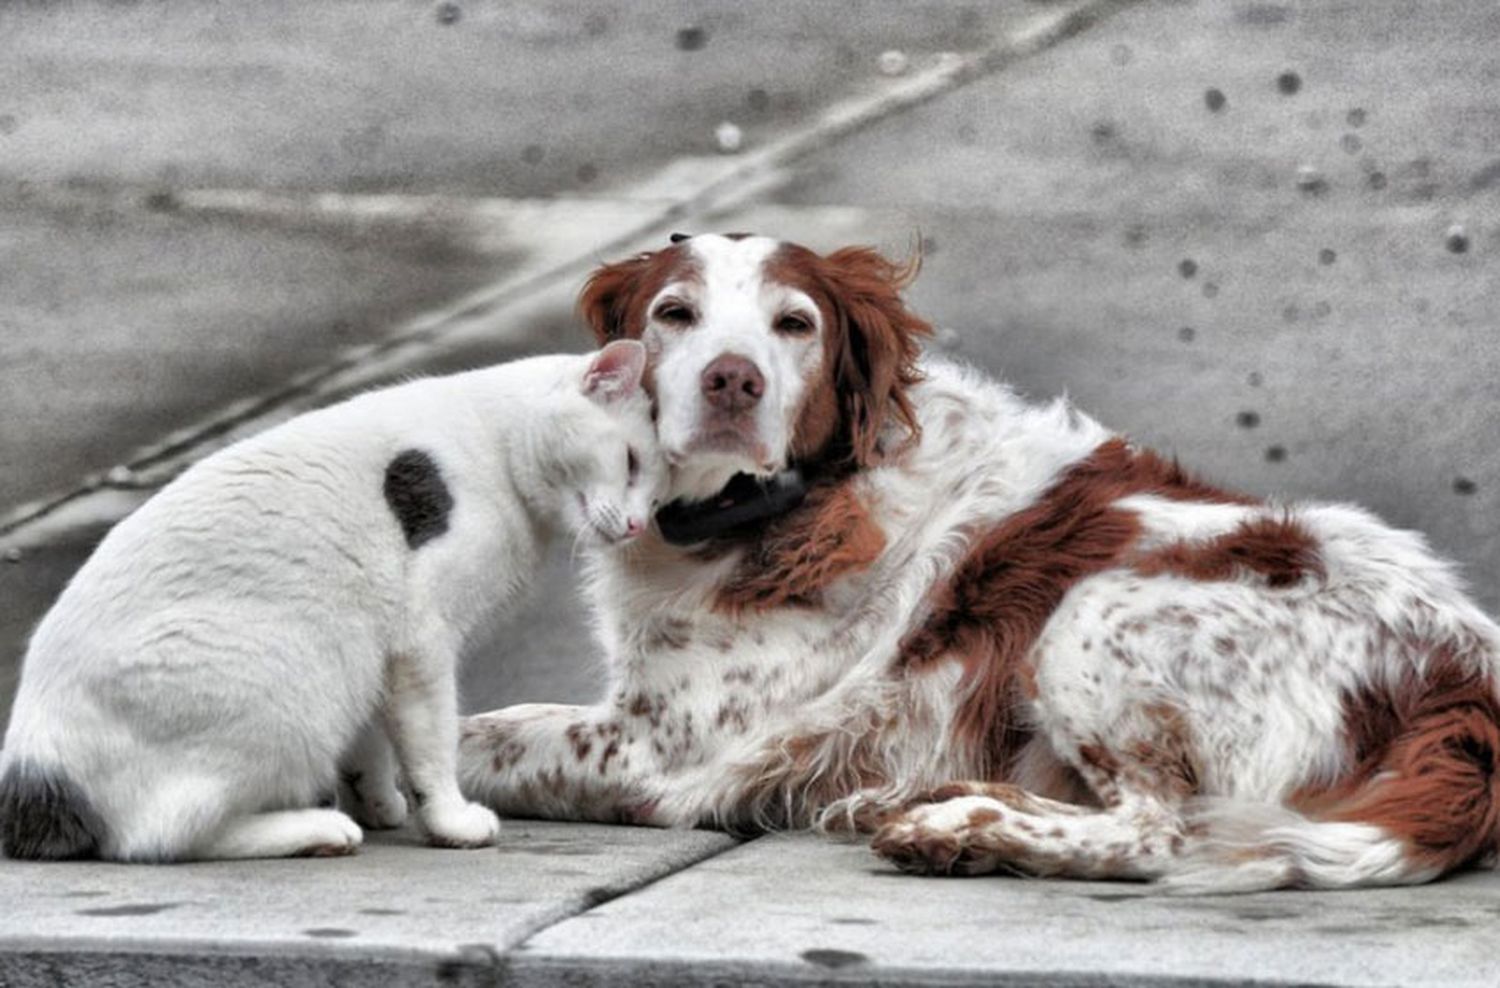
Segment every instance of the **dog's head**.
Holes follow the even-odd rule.
[[[642,339],[648,350],[661,445],[674,469],[674,496],[700,500],[714,494],[736,473],[771,474],[791,463],[870,466],[880,458],[891,428],[915,434],[916,422],[906,391],[917,379],[918,340],[932,328],[907,310],[898,293],[916,274],[916,264],[899,266],[869,248],[850,247],[822,256],[796,244],[732,233],[681,238],[671,246],[597,269],[580,296],[580,311],[601,343],[624,338]]]

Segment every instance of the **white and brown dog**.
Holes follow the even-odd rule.
[[[596,271],[581,296],[582,312],[600,340],[641,338],[651,354],[662,444],[674,463],[676,504],[641,545],[593,558],[591,592],[612,681],[608,700],[591,707],[521,705],[468,719],[460,770],[468,794],[512,815],[751,829],[810,826],[873,832],[875,849],[907,870],[1167,880],[1180,888],[1214,891],[1414,883],[1493,858],[1497,845],[1500,629],[1470,602],[1453,572],[1415,537],[1348,505],[1270,505],[1200,483],[1061,402],[1034,407],[978,372],[919,354],[928,326],[905,308],[898,292],[911,273],[862,248],[820,256],[798,245],[740,235],[695,237]]]

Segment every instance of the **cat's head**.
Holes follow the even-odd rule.
[[[588,407],[577,429],[567,476],[564,512],[570,528],[610,545],[632,539],[645,532],[668,485],[668,468],[658,446],[651,399],[641,384],[646,365],[646,349],[639,341],[623,340],[609,344],[589,358],[577,387]]]

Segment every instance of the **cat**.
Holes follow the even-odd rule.
[[[387,729],[430,844],[471,848],[495,842],[500,822],[490,809],[464,800],[456,784],[456,660],[466,640],[519,599],[532,581],[549,535],[571,530],[578,538],[613,544],[632,539],[647,527],[667,480],[642,379],[647,354],[639,341],[619,341],[592,355],[537,357],[461,374],[404,383],[304,415],[216,453],[192,467],[109,533],[39,625],[30,642],[0,762],[0,842],[11,858],[170,861],[352,853],[362,841],[362,828],[346,812],[316,805],[334,786],[343,759],[346,797],[352,789],[371,825],[399,823],[406,806],[394,783]]]

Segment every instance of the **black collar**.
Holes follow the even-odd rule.
[[[792,467],[769,478],[758,478],[748,474],[737,474],[714,496],[699,502],[674,501],[661,508],[656,515],[658,529],[666,542],[676,546],[689,546],[720,537],[738,534],[791,511],[801,504],[808,491],[808,483],[801,469]]]

